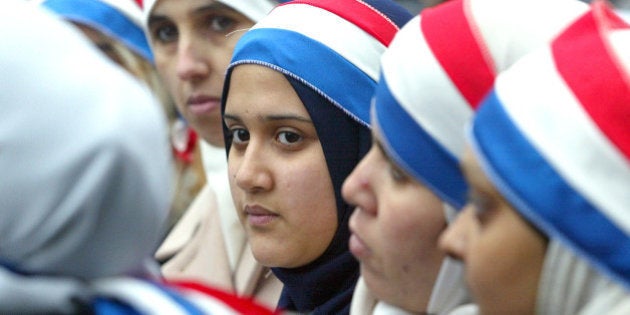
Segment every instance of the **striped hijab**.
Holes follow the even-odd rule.
[[[549,1],[545,0],[517,1],[491,0],[455,0],[424,10],[398,33],[389,50],[382,58],[382,74],[375,96],[374,123],[378,125],[383,134],[384,146],[390,156],[404,169],[454,208],[459,209],[464,205],[467,187],[459,168],[459,161],[465,146],[464,127],[471,118],[479,103],[491,88],[497,74],[506,69],[529,51],[547,43],[568,24],[588,9],[588,5],[572,0]]]
[[[445,202],[446,212],[460,209],[465,202],[467,186],[459,167],[459,161],[465,145],[464,127],[472,117],[479,103],[491,88],[497,74],[507,68],[528,52],[547,43],[571,22],[588,9],[586,4],[571,0],[563,1],[536,0],[520,2],[497,0],[454,0],[424,10],[399,31],[382,59],[381,77],[375,95],[371,122],[381,130],[384,147],[390,157],[417,180],[429,188]],[[427,311],[433,314],[446,314],[468,300],[468,293],[465,289],[461,266],[445,258],[431,296]],[[536,16],[536,23],[532,23],[532,16]]]

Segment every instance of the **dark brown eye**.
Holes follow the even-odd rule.
[[[407,180],[407,177],[405,173],[397,167],[393,165],[390,165],[390,173],[393,180],[397,182],[403,182]]]
[[[488,197],[476,192],[471,192],[468,197],[468,204],[473,206],[476,218],[481,222],[486,218],[488,214],[494,207],[494,202]]]
[[[235,129],[231,131],[232,133],[232,137],[233,143],[240,144],[238,143],[243,143],[249,141],[250,137],[249,133],[247,130],[239,128],[240,129]]]
[[[299,134],[292,132],[287,131],[283,131],[278,134],[278,141],[284,144],[290,145],[299,142],[302,138]]]
[[[229,17],[225,16],[218,15],[216,16],[212,16],[209,20],[209,25],[212,31],[217,32],[222,32],[220,33],[231,31],[231,30],[237,22],[235,20]]]
[[[153,37],[159,42],[164,43],[168,43],[172,42],[176,40],[178,35],[177,28],[171,25],[166,25],[164,26],[160,26],[155,28],[153,33]]]

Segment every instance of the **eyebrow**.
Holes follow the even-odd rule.
[[[149,18],[148,22],[148,26],[149,30],[153,25],[162,23],[166,21],[167,21],[171,20],[165,16],[159,15],[151,15]]]
[[[198,14],[203,13],[207,11],[228,10],[233,12],[240,13],[239,12],[232,8],[222,3],[218,2],[213,2],[213,3],[199,7],[193,10],[193,14]]]
[[[375,138],[377,137],[372,136],[373,142],[377,147],[383,156],[387,161],[389,163],[397,167],[398,167],[398,164],[393,161],[385,149],[381,141]]]
[[[213,3],[196,8],[188,15],[197,15],[202,14],[208,11],[212,11],[227,10],[234,12],[239,13],[239,12],[228,6],[222,3],[217,2],[213,2]],[[148,26],[151,27],[151,25],[170,20],[168,16],[164,15],[156,14],[150,14],[148,22]]]
[[[278,121],[293,120],[311,124],[313,124],[312,120],[308,118],[299,115],[285,114],[277,114],[275,115],[259,116],[259,119],[263,121]],[[237,121],[238,122],[242,122],[242,119],[237,115],[228,114],[224,114],[224,119],[229,120]]]
[[[460,164],[460,169],[464,176],[465,180],[468,184],[469,188],[469,193],[482,194],[480,193],[491,195],[508,203],[500,192],[496,188],[492,182],[485,182],[480,179],[480,176],[486,176],[482,170],[478,169],[473,170],[470,166],[467,160],[463,160]]]

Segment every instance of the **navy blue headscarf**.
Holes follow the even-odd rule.
[[[348,249],[349,232],[348,221],[353,209],[341,197],[341,188],[344,180],[367,152],[371,144],[369,125],[369,107],[380,69],[380,57],[400,27],[411,18],[411,14],[393,1],[387,0],[358,1],[354,0],[296,0],[278,6],[265,18],[260,21],[239,40],[226,75],[222,107],[224,111],[230,85],[232,69],[241,64],[258,64],[283,73],[297,93],[312,119],[322,147],[333,186],[336,200],[338,227],[330,244],[322,255],[307,265],[296,268],[272,268],[273,273],[285,284],[277,307],[288,310],[316,314],[348,314],[353,291],[360,272],[358,263]],[[226,149],[228,153],[231,145],[230,134],[224,124]]]

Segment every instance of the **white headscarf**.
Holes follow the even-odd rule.
[[[630,300],[628,300],[628,292],[619,283],[612,281],[593,268],[587,261],[575,255],[576,254],[557,241],[552,240],[547,250],[539,287],[537,306],[537,314],[570,315],[579,314],[583,315],[612,314],[618,315],[627,314],[630,310]]]
[[[69,304],[56,298],[69,295],[80,287],[79,280],[89,280],[102,277],[147,273],[153,252],[162,236],[170,200],[170,154],[164,117],[150,91],[95,49],[92,44],[75,29],[44,11],[23,1],[7,1],[0,15],[0,28],[12,31],[0,32],[0,130],[0,165],[2,172],[0,183],[0,311],[41,306],[51,312],[51,304]]]

